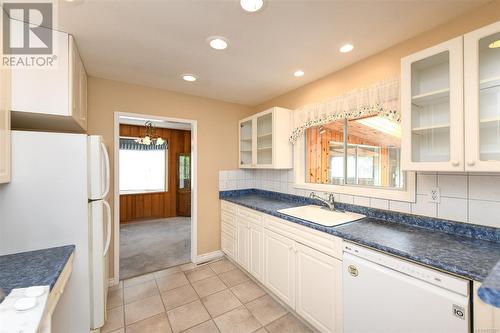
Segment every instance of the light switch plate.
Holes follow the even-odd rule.
[[[429,202],[436,203],[440,203],[440,188],[438,187],[435,187],[431,188],[429,196]]]

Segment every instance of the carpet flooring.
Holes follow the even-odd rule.
[[[125,224],[120,225],[120,279],[124,279],[164,269],[173,266],[189,262],[191,245],[190,240],[190,227],[191,219],[188,217],[175,217],[170,218]]]

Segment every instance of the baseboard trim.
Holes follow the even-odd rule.
[[[216,251],[215,251],[199,255],[195,258],[194,262],[195,264],[199,264],[218,259],[224,256],[224,254],[222,251],[218,250]]]

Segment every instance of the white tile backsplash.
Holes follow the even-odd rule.
[[[487,176],[469,175],[469,199],[481,200],[496,201],[500,201],[500,176]]]
[[[371,207],[380,209],[387,210],[389,209],[389,201],[385,199],[373,198],[372,197],[370,201],[371,203]]]
[[[468,176],[465,174],[456,175],[444,174],[438,174],[438,187],[440,188],[440,192],[441,196],[447,197],[462,198],[467,199],[467,180]]]
[[[370,198],[368,197],[354,196],[354,202],[352,202],[356,205],[368,207],[370,207]]]
[[[445,219],[463,222],[467,222],[467,216],[468,218],[467,209],[467,199],[446,197],[441,197],[441,202],[437,206],[437,217]]]
[[[429,202],[429,198],[430,199],[428,195],[417,194],[416,202],[411,204],[411,213],[413,214],[426,216],[433,217],[437,217],[437,205],[438,204]]]
[[[396,201],[391,200],[389,203],[389,210],[394,211],[405,213],[411,213],[411,203],[408,202]]]
[[[417,194],[422,194],[426,195],[430,192],[432,188],[437,186],[437,174],[425,174],[423,173],[418,175],[417,180]]]
[[[472,223],[490,226],[500,228],[500,202],[487,201],[475,200],[469,200],[469,217],[468,222]]]
[[[453,174],[439,173],[417,173],[417,198],[415,203],[388,200],[335,193],[335,200],[339,202],[352,203],[357,205],[427,216],[491,226],[500,227],[500,175],[482,175],[462,173]],[[249,188],[255,188],[304,196],[308,196],[311,190],[300,189],[293,187],[294,175],[293,170],[224,170],[219,172],[219,190],[229,190]],[[432,187],[439,187],[441,192],[441,203],[429,203],[429,193]]]

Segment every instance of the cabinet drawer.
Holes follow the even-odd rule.
[[[255,224],[262,225],[262,213],[249,209],[242,207],[238,207],[238,215],[245,218],[246,219],[250,222],[257,223]]]
[[[237,214],[237,205],[233,204],[223,200],[221,200],[221,209],[224,211],[229,212],[227,213]]]
[[[321,232],[280,219],[266,215],[264,219],[264,227],[284,236],[288,237],[296,241],[326,254],[342,260],[342,239],[334,236],[325,234]]]
[[[236,239],[237,235],[236,226],[225,222],[226,221],[222,221],[221,226],[221,230],[228,235]]]
[[[236,260],[236,243],[235,239],[224,232],[222,232],[221,235],[221,248],[224,253],[234,260]]]

